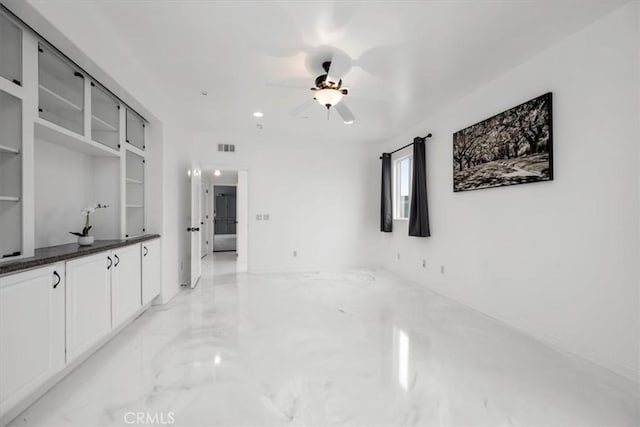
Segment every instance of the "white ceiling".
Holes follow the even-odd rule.
[[[331,1],[306,2],[236,1],[128,1],[104,0],[96,3],[102,16],[110,22],[148,72],[155,74],[178,111],[184,112],[189,127],[199,131],[214,131],[229,135],[247,135],[259,133],[256,123],[284,135],[366,141],[386,139],[422,120],[440,107],[522,62],[625,2],[621,0],[453,1],[361,2]],[[310,98],[314,78],[321,73],[320,65],[337,49],[352,58],[352,67],[342,80],[351,93],[344,99],[358,119],[354,125],[344,125],[334,111],[328,122],[326,111],[317,103],[295,118],[290,112]],[[260,121],[251,116],[257,109],[266,114]],[[539,88],[541,93],[553,88]]]

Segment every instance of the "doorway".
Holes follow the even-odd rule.
[[[205,167],[202,174],[202,187],[199,198],[203,204],[200,217],[204,223],[200,226],[202,230],[202,238],[199,242],[203,252],[207,252],[210,256],[205,259],[198,258],[198,263],[205,267],[206,275],[216,276],[232,273],[239,273],[248,271],[248,193],[248,171],[244,169]]]
[[[228,185],[213,185],[214,200],[213,204],[214,214],[213,241],[213,252],[236,252],[237,248],[237,237],[236,233],[237,217],[237,195],[236,186]]]

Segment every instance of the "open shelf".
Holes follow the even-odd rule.
[[[0,196],[0,201],[17,202],[21,201],[19,197],[5,196]]]
[[[126,207],[129,208],[143,208],[143,205],[139,205],[127,204]]]
[[[144,184],[143,181],[131,178],[126,178],[126,182],[130,184],[140,184],[140,185]]]
[[[11,147],[0,145],[0,153],[6,153],[15,154],[19,154],[20,152],[20,151]]]
[[[119,157],[120,153],[116,150],[99,143],[90,140],[90,139],[41,118],[35,118],[35,136],[46,141],[61,145],[92,156],[105,157]]]

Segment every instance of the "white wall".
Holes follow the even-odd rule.
[[[631,2],[453,104],[379,148],[381,152],[404,144],[428,131],[435,135],[427,145],[428,182],[432,238],[408,238],[406,222],[395,221],[393,234],[378,233],[381,262],[390,269],[557,346],[637,380],[639,371],[639,208],[638,155],[639,127],[638,2]],[[452,193],[452,134],[456,131],[548,91],[553,91],[555,181],[459,193]],[[440,273],[440,265],[445,265],[445,274]],[[420,266],[424,258],[428,268]]]
[[[367,235],[367,222],[375,203],[375,194],[370,191],[369,175],[367,167],[370,153],[367,144],[340,144],[329,141],[317,141],[294,139],[264,131],[260,136],[243,138],[237,136],[202,133],[196,135],[196,148],[202,168],[212,166],[221,169],[247,169],[249,178],[249,267],[250,271],[301,270],[328,267],[358,266],[369,263],[364,250],[363,236]],[[217,153],[217,144],[219,140],[236,144],[236,153]],[[256,221],[256,214],[269,214],[269,221]],[[297,251],[297,257],[293,257],[293,251]]]
[[[38,248],[76,242],[78,238],[68,232],[81,232],[86,220],[81,213],[81,209],[97,203],[107,204],[110,208],[97,210],[91,217],[92,233],[97,239],[116,239],[120,237],[119,220],[119,159],[111,158],[96,158],[52,143],[37,139],[35,143],[34,158],[35,218],[35,247]]]

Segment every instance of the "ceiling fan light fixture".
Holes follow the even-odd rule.
[[[343,94],[340,90],[326,88],[324,89],[316,90],[314,94],[315,99],[323,106],[329,108],[335,105],[341,101]]]

